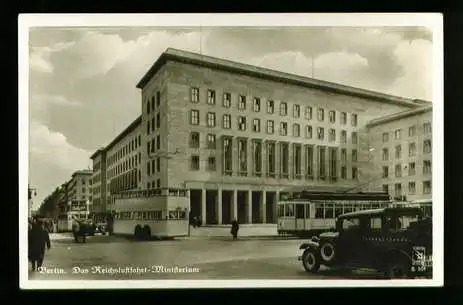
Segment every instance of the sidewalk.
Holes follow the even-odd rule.
[[[238,234],[239,237],[260,238],[269,238],[278,236],[277,228],[277,224],[241,224]],[[190,227],[190,238],[202,238],[225,237],[231,237],[230,229],[231,231],[231,225],[217,225],[215,226],[204,226],[197,228]]]
[[[49,233],[50,241],[70,240],[74,239],[72,233],[68,232],[64,232],[64,233]]]

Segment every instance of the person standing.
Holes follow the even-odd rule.
[[[45,252],[45,246],[50,250],[51,246],[48,232],[43,228],[44,224],[37,220],[32,225],[32,227],[29,232],[28,241],[28,254],[29,260],[32,265],[32,270],[34,271],[41,267],[43,263]]]
[[[233,237],[233,240],[237,240],[237,237],[239,229],[239,225],[237,220],[235,219],[230,223],[232,224],[231,233]]]

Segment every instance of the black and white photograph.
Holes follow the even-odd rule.
[[[311,287],[439,286],[443,284],[443,42],[442,15],[429,13],[345,14],[23,14],[18,16],[19,60],[19,219],[20,285],[21,289]]]

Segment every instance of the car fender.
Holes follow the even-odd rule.
[[[319,243],[312,241],[308,241],[308,242],[301,244],[299,248],[301,250],[309,249],[313,249],[318,250],[319,248]]]

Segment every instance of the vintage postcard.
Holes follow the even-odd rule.
[[[441,14],[291,14],[19,15],[19,64],[20,286],[25,289],[94,288],[143,288],[439,286],[443,284],[443,33]]]

